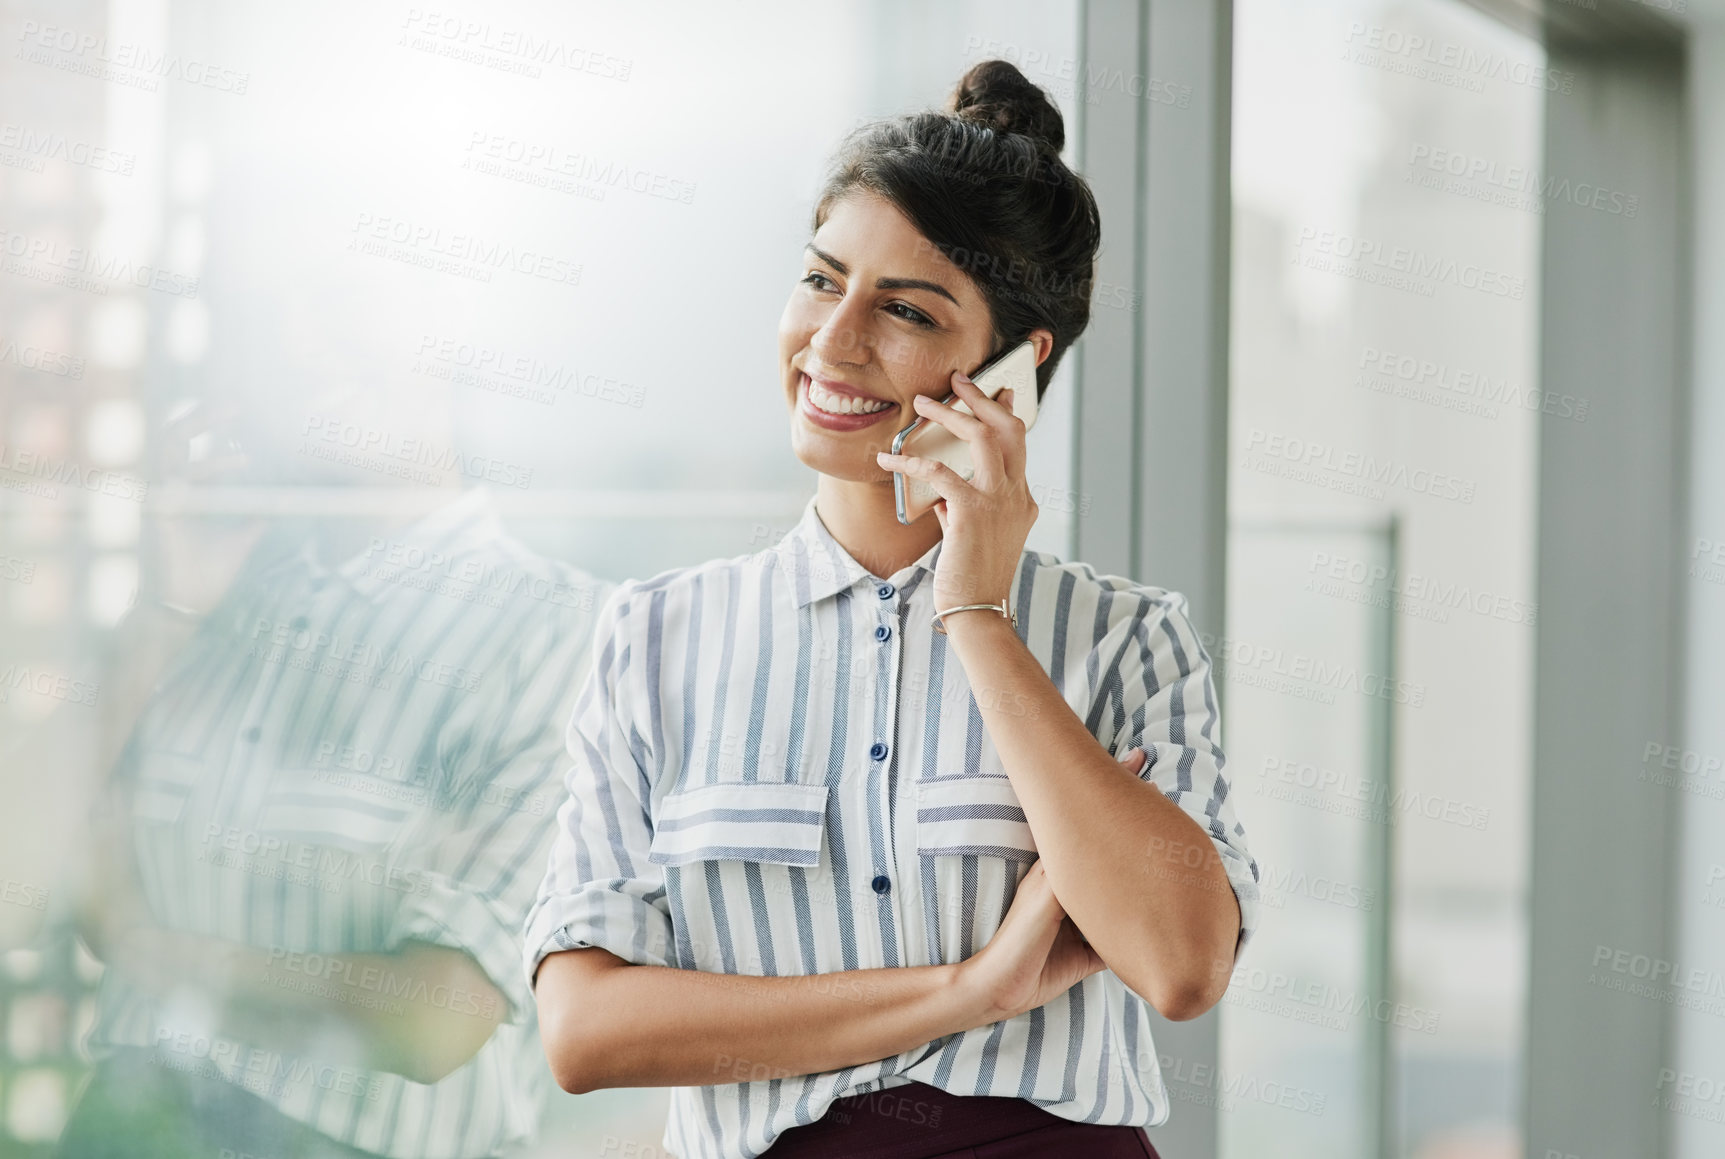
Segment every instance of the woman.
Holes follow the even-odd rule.
[[[1257,872],[1227,792],[1209,667],[1178,595],[1023,548],[1038,511],[1025,482],[1025,431],[1006,399],[988,400],[962,373],[1025,339],[1036,345],[1038,396],[1085,323],[1100,221],[1089,188],[1061,162],[1062,118],[1044,94],[1007,62],[988,61],[965,75],[947,112],[908,116],[861,129],[843,147],[818,203],[803,269],[780,323],[780,355],[795,452],[820,478],[800,524],[771,549],[624,583],[600,614],[593,670],[568,733],[573,760],[550,866],[525,934],[547,1056],[564,1089],[676,1085],[664,1146],[683,1159],[754,1156],[1153,1155],[1142,1129],[1169,1114],[1146,1011],[1191,1019],[1219,1002],[1239,948],[1255,927]],[[886,452],[895,433],[921,415],[970,444],[975,476]],[[891,471],[926,481],[942,496],[931,519],[897,522]],[[950,389],[972,408],[968,417],[938,404]]]

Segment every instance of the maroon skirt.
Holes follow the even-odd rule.
[[[1035,1159],[1039,1157],[1084,1156],[1088,1159],[1159,1159],[1142,1127],[1079,1123],[1058,1116],[1022,1098],[957,1095],[920,1082],[912,1083],[837,1099],[817,1122],[784,1131],[766,1153],[768,1159]]]

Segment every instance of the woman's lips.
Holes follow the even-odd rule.
[[[799,373],[798,388],[798,404],[800,412],[811,422],[826,429],[838,431],[853,431],[871,426],[896,412],[898,408],[895,403],[873,413],[850,415],[835,415],[821,410],[813,405],[808,393],[809,381],[807,374]]]

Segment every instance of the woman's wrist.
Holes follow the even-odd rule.
[[[939,610],[963,605],[988,604],[997,607],[1010,600],[1012,584],[1007,582],[963,586],[955,590],[938,589],[932,592],[934,609]]]
[[[1023,1012],[1002,1001],[997,980],[990,971],[986,948],[971,957],[952,966],[953,974],[950,985],[955,996],[954,1001],[966,1022],[963,1030],[984,1026],[1013,1017]]]

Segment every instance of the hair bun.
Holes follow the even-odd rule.
[[[1064,146],[1064,124],[1062,115],[1044,90],[1025,77],[1015,65],[1001,58],[979,62],[967,72],[958,83],[951,100],[951,112],[960,119],[984,125],[1001,132],[1022,134],[1036,140],[1058,154]]]

